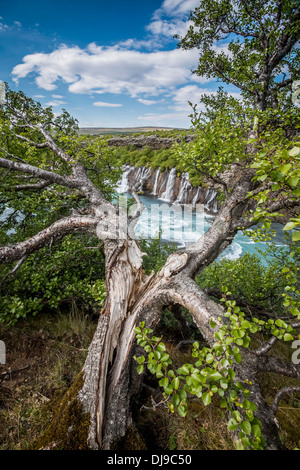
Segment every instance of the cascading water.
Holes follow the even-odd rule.
[[[141,167],[140,167],[135,177],[135,180],[138,182],[137,191],[142,191],[145,180],[147,180],[150,176],[151,172],[151,168]]]
[[[159,167],[156,171],[155,181],[152,193],[152,195],[157,195],[157,190],[158,182],[160,174],[160,170]]]
[[[197,192],[192,201],[192,209],[195,209],[200,195],[200,188],[201,190],[200,185],[197,190]]]
[[[181,177],[181,181],[180,188],[177,198],[174,203],[177,204],[186,204],[188,194],[188,190],[192,188],[189,178],[189,177],[188,173],[182,173]]]
[[[163,193],[162,194],[159,199],[160,199],[167,202],[171,202],[174,190],[174,184],[176,179],[177,173],[176,168],[172,168],[169,175],[167,183],[165,192]]]
[[[129,188],[128,179],[128,175],[131,169],[131,167],[125,166],[127,167],[123,167],[123,171],[122,178],[117,182],[116,191],[121,194],[127,192]]]
[[[206,191],[205,198],[206,202],[204,207],[207,211],[211,211],[216,213],[218,209],[217,195],[217,191],[213,189],[209,189]]]

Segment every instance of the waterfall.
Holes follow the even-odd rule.
[[[167,202],[171,202],[171,197],[172,199],[174,189],[174,185],[176,178],[177,172],[176,168],[172,168],[169,175],[167,183],[165,192],[161,195],[160,199],[165,201]]]
[[[128,181],[128,175],[131,169],[131,167],[126,166],[124,167],[123,168],[123,172],[122,177],[117,183],[116,191],[119,193],[123,193],[127,192],[129,188]]]
[[[213,189],[208,189],[206,192],[205,196],[206,202],[205,206],[204,206],[207,211],[210,211],[217,212],[218,208],[217,195],[217,191]]]
[[[157,191],[158,181],[160,173],[160,169],[158,168],[156,171],[155,181],[152,194],[155,195],[157,195]]]
[[[199,199],[200,191],[200,189],[202,188],[198,187],[197,192],[192,201],[192,209],[195,209],[198,199]]]
[[[138,182],[137,191],[142,191],[143,189],[143,185],[145,180],[150,177],[151,172],[151,168],[149,166],[148,168],[144,167],[140,167],[135,177],[135,180]]]
[[[185,204],[187,199],[187,192],[190,188],[191,190],[191,184],[189,180],[189,176],[188,173],[182,173],[181,177],[181,181],[180,188],[177,198],[174,203],[177,204]]]

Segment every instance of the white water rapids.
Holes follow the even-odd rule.
[[[158,170],[156,173],[154,187],[152,194],[140,196],[145,208],[135,228],[135,233],[138,238],[143,238],[150,239],[157,238],[160,229],[161,231],[161,236],[164,241],[174,242],[180,246],[183,247],[198,240],[209,228],[213,220],[213,214],[217,214],[217,192],[213,189],[207,189],[205,196],[205,204],[195,204],[199,196],[200,187],[193,200],[192,204],[184,204],[185,196],[185,191],[188,187],[188,178],[183,178],[177,199],[174,204],[170,203],[173,193],[176,176],[176,169],[172,169],[167,180],[166,188],[159,198],[155,196],[157,192],[157,183],[159,175]],[[225,249],[219,258],[237,259],[244,253],[248,252],[258,254],[256,248],[265,251],[268,246],[266,242],[255,242],[250,238],[239,231],[231,245]],[[124,168],[124,173],[116,188],[118,193],[129,197],[127,177],[130,169]],[[284,235],[281,224],[272,224],[272,230],[276,231],[275,243],[279,246],[285,246]],[[141,175],[137,174],[135,180],[138,177],[144,180],[148,172],[140,170]]]

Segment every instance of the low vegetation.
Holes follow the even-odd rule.
[[[4,339],[8,347],[7,365],[1,366],[0,377],[0,446],[0,450],[43,448],[43,434],[55,417],[60,399],[76,380],[83,366],[89,345],[97,325],[97,314],[75,297],[59,309],[45,310],[33,317],[29,315],[19,318],[17,323],[10,326],[0,325],[0,337]],[[218,405],[218,401],[214,398],[210,407],[205,406],[200,399],[194,398],[189,402],[189,411],[185,417],[170,412],[158,382],[149,371],[144,380],[143,391],[135,403],[134,417],[136,425],[144,442],[144,447],[150,450],[227,450],[233,448],[232,439],[228,430],[226,413]],[[199,281],[215,299],[220,300],[224,270],[231,275],[232,298],[237,298],[250,314],[257,312],[264,318],[265,309],[274,314],[278,313],[278,299],[284,291],[286,279],[282,273],[283,259],[295,251],[290,263],[298,263],[299,250],[290,243],[287,249],[280,251],[270,244],[269,253],[269,266],[262,265],[259,256],[245,255],[237,261],[225,260],[216,262],[202,273]],[[174,366],[179,367],[194,360],[192,353],[192,344],[196,341],[205,343],[187,310],[170,307],[172,311],[166,309],[155,331],[165,344]],[[300,417],[300,395],[284,396],[277,411],[281,429],[281,439],[290,450],[300,446],[300,437],[298,424]],[[150,242],[143,241],[143,250],[148,255],[144,259],[146,272],[157,271],[164,265],[167,256],[175,250],[174,245],[163,243],[159,238]],[[259,378],[271,403],[277,389],[295,384],[295,380],[281,378],[274,374],[263,375]],[[290,358],[291,353],[290,346],[279,344],[275,352],[281,358]],[[25,281],[30,279],[31,272],[17,273]],[[249,281],[249,264],[257,274]],[[125,446],[130,449],[130,438]],[[260,309],[253,310],[257,303]],[[277,285],[273,284],[272,279],[276,279]],[[282,292],[276,291],[280,285]]]

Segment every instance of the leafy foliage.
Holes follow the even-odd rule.
[[[199,6],[190,14],[191,25],[185,37],[181,39],[180,46],[185,49],[191,49],[195,47],[199,50],[199,62],[195,73],[202,77],[221,79],[225,84],[232,84],[239,88],[243,97],[259,109],[263,110],[267,107],[277,107],[279,102],[284,103],[284,109],[291,105],[291,99],[292,81],[299,79],[299,67],[300,55],[297,46],[300,26],[299,19],[299,4],[297,0],[269,1],[265,2],[257,0],[246,1],[224,0],[199,1]],[[282,73],[285,66],[287,73]],[[216,42],[220,47],[214,47]]]
[[[288,249],[279,250],[271,243],[266,255],[271,260],[268,268],[261,265],[258,256],[247,254],[237,261],[223,260],[208,267],[197,279],[202,287],[211,287],[219,289],[222,295],[220,300],[225,304],[227,322],[222,324],[221,318],[211,319],[210,325],[215,331],[214,335],[216,341],[211,348],[201,346],[194,341],[192,355],[197,362],[184,364],[176,370],[172,369],[172,360],[160,338],[150,335],[154,332],[143,324],[135,329],[137,344],[143,348],[146,355],[134,356],[138,366],[138,373],[142,374],[145,367],[159,380],[159,384],[163,389],[164,402],[168,404],[170,412],[176,412],[183,417],[187,415],[189,399],[193,395],[202,400],[205,407],[211,404],[213,397],[218,397],[219,406],[229,412],[228,429],[238,434],[237,448],[262,449],[264,445],[260,422],[255,415],[256,404],[250,400],[252,383],[249,379],[242,383],[235,380],[235,366],[242,363],[242,349],[249,349],[253,337],[257,334],[271,335],[285,342],[290,342],[300,338],[300,336],[290,323],[280,318],[285,310],[284,317],[290,314],[291,318],[300,319],[299,262],[300,247],[291,242]],[[250,304],[255,303],[278,315],[267,319],[264,315],[249,316],[247,307],[244,311],[237,303],[244,300]],[[223,284],[225,279],[231,290]]]
[[[249,400],[250,394],[251,382],[243,383],[235,381],[234,363],[240,363],[241,359],[238,345],[241,339],[236,334],[236,330],[232,328],[230,333],[223,330],[216,333],[217,341],[212,348],[200,348],[199,343],[194,341],[192,355],[195,359],[195,363],[186,363],[174,371],[172,367],[172,360],[166,351],[166,347],[159,337],[151,336],[153,330],[145,328],[143,322],[135,330],[138,344],[144,349],[146,356],[135,357],[138,367],[138,373],[142,373],[146,364],[150,372],[155,375],[163,389],[163,396],[171,412],[177,411],[180,416],[186,416],[188,409],[188,398],[193,395],[202,400],[205,406],[210,405],[213,397],[218,397],[220,401],[220,406],[230,412],[231,416],[228,422],[228,430],[233,431],[239,430],[240,448],[248,448],[259,449],[263,448],[264,440],[261,434],[261,424],[254,414],[257,408],[255,404]],[[213,329],[217,325],[212,322]]]
[[[299,261],[300,251],[300,247],[287,238],[287,247],[279,247],[273,242],[268,242],[268,248],[263,252],[257,249],[257,254],[246,253],[237,260],[222,259],[221,261],[216,261],[206,268],[196,279],[197,283],[211,295],[217,298],[222,298],[222,287],[226,278],[226,285],[230,286],[231,296],[246,312],[256,315],[284,316],[288,314],[288,311],[283,304],[283,298],[291,288],[291,277],[294,281],[293,284],[296,290],[300,286]],[[293,273],[293,276],[287,278],[285,273]],[[267,261],[263,264],[263,260]]]
[[[164,265],[168,256],[177,250],[177,245],[173,243],[162,242],[161,236],[163,231],[160,228],[157,238],[152,239],[148,240],[142,238],[140,241],[140,245],[141,249],[146,255],[143,259],[143,265],[146,273],[150,274],[153,270],[156,274]]]
[[[144,147],[143,149],[137,149],[129,147],[119,147],[114,150],[114,155],[118,160],[120,165],[129,164],[133,166],[150,166],[153,170],[158,168],[162,171],[176,167],[180,173],[183,169],[180,160],[175,156],[173,148],[165,148],[153,150],[148,147]]]
[[[86,310],[97,311],[104,301],[106,294],[104,278],[104,260],[103,253],[96,248],[89,249],[98,241],[82,237],[67,236],[61,243],[50,248],[45,248],[29,256],[26,262],[22,265],[14,276],[4,277],[10,270],[10,266],[2,267],[2,276],[1,291],[6,294],[1,296],[0,305],[1,310],[0,321],[12,324],[20,318],[34,315],[42,311],[54,311],[61,307],[71,305],[74,301],[78,306],[82,305]]]

